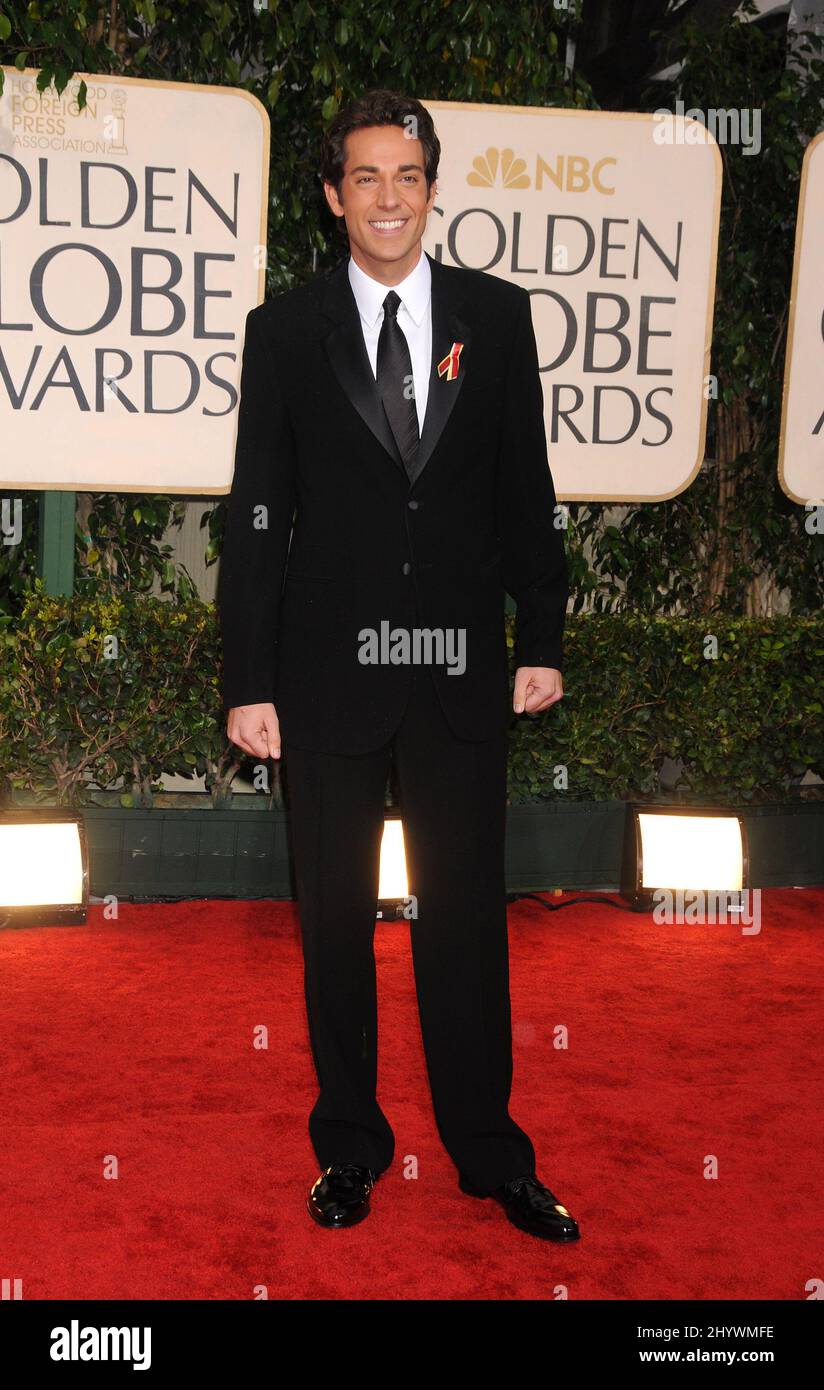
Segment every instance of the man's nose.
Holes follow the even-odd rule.
[[[380,207],[390,209],[398,206],[400,201],[392,180],[388,179],[381,183],[379,190],[378,201]]]

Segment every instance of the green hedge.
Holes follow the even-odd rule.
[[[598,800],[654,797],[660,793],[658,772],[665,757],[684,763],[676,790],[687,797],[742,803],[786,798],[808,770],[824,778],[824,721],[821,714],[824,685],[824,621],[823,617],[727,618],[667,618],[625,613],[585,615],[568,619],[563,698],[546,716],[520,720],[512,736],[510,756],[510,801],[524,802],[565,797]],[[568,790],[554,790],[555,766],[567,768]],[[707,637],[717,640],[717,656],[704,655],[714,650]]]
[[[661,796],[658,772],[666,756],[683,765],[676,792],[696,799],[743,803],[791,798],[808,769],[824,778],[824,617],[678,618],[596,614],[568,618],[563,700],[543,715],[512,717],[509,794],[512,803],[565,799],[600,800]],[[0,774],[6,799],[15,791],[40,795],[45,801],[77,806],[94,800],[90,777],[102,788],[124,778],[124,804],[149,805],[162,773],[205,774],[214,804],[225,804],[243,757],[227,743],[221,711],[218,630],[214,606],[195,601],[182,605],[126,592],[115,598],[51,597],[38,584],[19,619],[0,622]],[[265,793],[280,804],[277,766]]]
[[[46,800],[78,806],[92,801],[88,778],[104,788],[122,777],[126,788],[121,798],[125,805],[150,805],[161,774],[206,774],[215,802],[220,802],[240,761],[219,726],[218,645],[214,608],[198,600],[182,606],[124,590],[120,595],[90,598],[47,596],[40,580],[17,621],[6,617],[0,627],[3,655],[0,680],[0,775],[6,796],[10,789],[41,793]]]

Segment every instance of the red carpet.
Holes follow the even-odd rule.
[[[586,904],[550,914],[528,900],[511,908],[510,929],[515,1070],[511,1112],[534,1138],[541,1176],[580,1221],[582,1240],[570,1248],[539,1242],[511,1227],[496,1203],[464,1197],[434,1128],[418,1026],[407,924],[378,926],[382,1104],[396,1132],[396,1162],[376,1186],[371,1217],[352,1231],[328,1232],[315,1227],[302,1206],[316,1167],[305,1123],[316,1091],[305,1026],[296,910],[292,904],[203,902],[122,908],[119,922],[106,921],[95,907],[88,927],[0,932],[1,1024],[5,1046],[0,1084],[0,1276],[22,1280],[23,1298],[253,1299],[262,1284],[271,1299],[554,1299],[567,1290],[570,1299],[806,1299],[806,1282],[822,1275],[822,1088],[820,1076],[824,890],[765,890],[760,936],[742,936],[736,926],[655,926],[651,918]],[[117,1180],[104,1179],[104,1162],[113,1154],[120,1168]],[[570,1031],[567,1051],[552,1045],[559,1024]],[[418,1179],[402,1176],[405,1156],[417,1157]],[[254,1032],[268,1028],[269,1050],[254,1049]],[[718,1180],[703,1176],[708,1154],[718,1159]]]

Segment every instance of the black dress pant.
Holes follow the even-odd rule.
[[[309,1120],[309,1133],[321,1168],[349,1160],[382,1172],[394,1158],[394,1134],[377,1101],[377,1011],[374,942],[385,787],[391,758],[395,757],[411,893],[417,900],[417,918],[410,921],[411,945],[423,1042],[438,1134],[459,1171],[484,1192],[536,1168],[532,1142],[508,1114],[512,1065],[504,858],[507,742],[505,728],[493,739],[478,743],[456,738],[445,720],[428,667],[413,667],[410,697],[400,726],[384,746],[361,756],[316,752],[283,743],[304,960],[304,979],[309,1032],[320,1091]]]

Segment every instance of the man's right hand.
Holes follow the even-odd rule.
[[[277,759],[281,757],[281,741],[279,723],[274,704],[270,703],[260,703],[244,706],[234,707],[229,710],[227,732],[230,741],[248,753],[261,758],[271,757]]]

